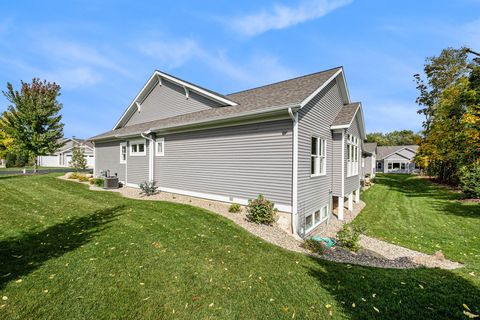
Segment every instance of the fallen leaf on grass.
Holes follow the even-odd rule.
[[[420,283],[419,286],[421,289],[425,289],[424,288]]]
[[[214,305],[214,303],[212,303],[208,305],[210,306],[208,307],[213,307]]]
[[[8,300],[8,297],[7,296],[3,296],[2,299],[4,301]]]
[[[352,303],[352,307],[355,308],[356,306],[356,304],[354,303]]]
[[[19,283],[20,283],[24,280],[21,279],[19,279],[14,282]]]
[[[378,308],[374,307],[373,308],[378,314],[380,312]]]
[[[48,293],[49,290],[48,289],[44,289],[43,291],[44,293]]]
[[[467,317],[471,319],[478,318],[480,317],[480,316],[464,310],[463,312]]]

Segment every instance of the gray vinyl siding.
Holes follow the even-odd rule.
[[[193,92],[190,91],[188,100],[186,97],[184,88],[163,79],[161,87],[157,84],[146,98],[141,103],[141,110],[134,113],[125,125],[126,126],[142,123],[155,120],[163,119],[175,116],[204,110],[219,106],[219,104]]]
[[[110,170],[111,175],[117,174],[120,181],[125,181],[125,164],[120,164],[120,141],[113,142],[95,142],[95,171],[98,177],[101,171],[105,171]]]
[[[361,163],[359,160],[358,164],[360,167],[358,171],[360,174],[348,177],[347,176],[347,143],[345,143],[345,164],[344,168],[345,176],[345,183],[344,196],[345,196],[356,190],[360,187],[360,181]],[[355,135],[361,142],[361,137],[359,127],[360,116],[357,114],[354,120],[351,125],[347,130],[347,134],[345,135],[345,139],[348,139],[348,134]],[[361,147],[361,143],[359,143],[359,150]],[[361,156],[361,149],[360,154]]]
[[[408,149],[402,149],[404,150],[400,150],[398,153],[410,159],[412,159],[415,155],[416,153]]]
[[[128,141],[127,148],[127,178],[126,182],[130,184],[134,184],[138,185],[144,182],[150,180],[148,179],[149,173],[149,154],[150,150],[149,141],[142,138],[138,136],[138,139],[133,139]],[[131,156],[130,151],[130,141],[134,141],[136,140],[141,140],[145,141],[146,145],[146,156]]]
[[[263,194],[274,203],[291,206],[292,186],[292,130],[293,122],[289,119],[270,122],[211,129],[160,136],[156,138],[164,138],[165,143],[164,156],[155,156],[154,167],[154,176],[160,187],[207,194],[245,199],[255,198],[259,194]]]
[[[298,143],[298,203],[299,231],[304,230],[305,222],[305,216],[310,214],[319,209],[326,204],[330,206],[331,192],[333,189],[332,171],[336,170],[341,161],[334,146],[330,126],[339,111],[343,107],[343,102],[336,81],[332,81],[305,106],[299,112]],[[327,154],[326,175],[322,176],[311,177],[311,136],[316,136],[327,141]]]
[[[332,174],[333,184],[333,196],[337,197],[342,195],[341,185],[342,179],[342,174],[341,176],[342,168],[342,133],[336,131],[333,135],[333,140],[332,144],[333,148],[332,154],[334,160],[332,161],[333,167]]]

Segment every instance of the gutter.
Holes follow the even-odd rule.
[[[298,234],[298,109],[295,113],[290,106],[288,110],[289,115],[293,122],[293,148],[292,161],[293,165],[292,172],[292,215],[291,219],[292,227],[292,232],[295,237],[299,237]]]

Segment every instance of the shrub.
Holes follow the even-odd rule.
[[[87,160],[85,156],[84,151],[77,146],[76,145],[73,149],[72,153],[72,157],[69,163],[69,165],[76,169],[77,171],[86,169],[87,165]]]
[[[79,178],[79,174],[75,172],[68,174],[67,178],[70,179],[77,179]]]
[[[480,198],[480,163],[479,163],[461,168],[460,173],[460,187],[466,197],[473,198]]]
[[[140,183],[141,194],[148,196],[149,196],[153,195],[157,193],[158,186],[156,186],[156,182],[154,181],[146,181],[141,184]]]
[[[104,185],[104,179],[102,178],[93,178],[90,180],[90,184],[100,187],[103,187]]]
[[[275,217],[277,212],[277,208],[274,208],[274,203],[266,199],[265,199],[263,195],[259,195],[255,200],[249,200],[247,208],[247,219],[251,222],[262,224],[271,225],[275,221]]]
[[[228,210],[229,212],[233,213],[237,213],[241,211],[241,206],[239,204],[235,203],[231,204]]]
[[[87,182],[91,179],[85,175],[78,175],[78,178],[77,179],[81,182]]]
[[[341,246],[355,252],[359,250],[361,248],[360,247],[358,243],[360,236],[363,231],[363,228],[350,224],[352,223],[347,223],[345,224],[344,224],[341,230],[337,233],[338,239],[340,243]]]
[[[303,244],[303,247],[312,252],[322,255],[327,251],[328,251],[328,249],[323,241],[317,241],[313,239],[309,238],[310,239],[306,239]]]

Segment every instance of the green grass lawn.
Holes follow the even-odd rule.
[[[330,263],[280,249],[253,236],[226,219],[200,208],[172,203],[125,199],[115,193],[89,191],[85,185],[57,179],[51,175],[0,177],[0,319],[293,319],[331,319],[330,314],[337,319],[464,319],[462,303],[467,304],[475,313],[480,311],[480,288],[460,273],[433,269],[389,270]]]
[[[26,167],[16,167],[0,168],[0,171],[9,171],[7,172],[14,171],[22,171],[24,168],[28,170],[26,171],[30,171],[34,169],[33,168],[32,166],[28,166]],[[38,170],[58,169],[67,169],[64,167],[46,167],[40,166],[39,165]]]
[[[376,180],[377,184],[362,195],[363,200],[368,204],[355,221],[355,223],[366,227],[366,234],[397,244],[430,254],[441,250],[447,258],[464,263],[466,267],[458,270],[458,274],[480,286],[480,205],[476,203],[462,203],[460,194],[422,178],[410,175],[377,175]]]

